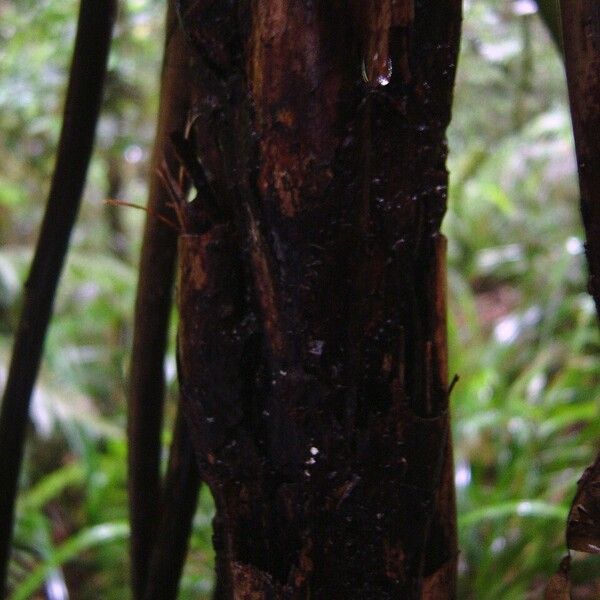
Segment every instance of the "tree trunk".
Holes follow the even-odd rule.
[[[446,140],[460,31],[461,0],[329,0],[264,0],[260,1],[200,0],[180,3],[182,21],[195,58],[191,143],[178,136],[179,154],[199,193],[194,201],[182,204],[178,300],[180,315],[178,352],[181,394],[203,480],[210,486],[216,502],[217,598],[455,598],[456,539],[452,457],[449,427],[446,330],[445,240],[439,230],[447,200]]]

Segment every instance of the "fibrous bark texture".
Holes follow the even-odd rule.
[[[453,598],[456,546],[451,448],[449,429],[446,333],[445,240],[439,230],[446,206],[447,184],[445,131],[449,121],[461,17],[460,0],[331,0],[200,0],[180,3],[181,19],[196,62],[189,136],[196,153],[179,152],[199,195],[183,207],[178,296],[180,315],[178,351],[182,400],[202,477],[210,487],[216,501],[217,598],[358,598]]]

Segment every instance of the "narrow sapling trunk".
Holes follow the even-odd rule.
[[[439,230],[447,202],[446,140],[460,31],[461,0],[330,0],[199,0],[180,3],[181,19],[196,61],[190,136],[178,135],[179,156],[199,191],[193,202],[182,204],[178,298],[180,317],[178,352],[182,400],[201,473],[216,501],[217,598],[376,599],[380,598],[455,598],[456,541],[452,459],[449,428],[446,332],[445,240]]]
[[[174,215],[168,204],[173,201],[160,175],[177,177],[178,164],[169,140],[170,132],[185,129],[190,94],[189,79],[191,61],[186,43],[177,18],[176,0],[169,0],[166,23],[166,39],[162,72],[160,102],[157,129],[150,169],[148,211],[141,253],[134,319],[134,330],[128,398],[128,445],[129,495],[131,530],[131,564],[133,597],[137,600],[145,597],[152,554],[159,550],[154,548],[157,532],[161,527],[161,493],[160,464],[164,393],[164,360],[172,301],[177,237],[175,231],[167,226],[161,217],[171,219]],[[149,585],[155,590],[156,574],[155,568]],[[177,492],[166,489],[165,495],[178,497]],[[189,494],[195,499],[198,489],[189,489]]]

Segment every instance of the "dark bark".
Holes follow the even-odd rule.
[[[165,53],[161,81],[161,95],[157,131],[151,163],[148,211],[141,254],[134,320],[134,331],[128,399],[129,481],[131,536],[132,587],[135,598],[143,598],[146,588],[148,569],[160,515],[161,496],[160,463],[164,389],[164,360],[172,298],[176,244],[176,233],[166,225],[161,216],[173,219],[173,210],[167,206],[172,200],[159,172],[166,172],[176,179],[179,166],[169,140],[170,132],[184,130],[188,116],[189,102],[189,52],[177,20],[176,1],[169,2],[166,27]]]
[[[589,270],[589,291],[594,300],[597,313],[600,318],[600,137],[598,133],[600,129],[600,4],[592,0],[561,0],[561,9],[564,52],[577,157],[581,198],[581,212],[586,235],[586,253]],[[598,491],[600,484],[600,455],[591,467],[587,469],[579,483],[578,490],[570,511],[567,532],[567,542],[570,549],[600,553],[600,498]]]
[[[446,206],[447,184],[445,131],[449,121],[461,17],[460,0],[389,0],[312,2],[308,0],[228,1],[201,0],[182,3],[182,19],[197,59],[194,93],[196,148],[209,181],[186,210],[186,234],[180,238],[179,309],[180,388],[201,473],[216,501],[217,598],[453,598],[457,551],[448,398],[446,331],[445,240],[439,230]]]
[[[76,38],[56,163],[42,225],[29,275],[25,284],[23,309],[16,334],[12,357],[0,415],[0,589],[4,589],[12,535],[15,501],[23,451],[31,394],[38,373],[45,337],[53,306],[54,297],[68,248],[71,232],[77,216],[92,150],[97,122],[100,110],[108,55],[116,9],[116,0],[81,0]]]

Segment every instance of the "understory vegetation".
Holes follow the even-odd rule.
[[[451,373],[461,377],[452,393],[460,544],[459,598],[483,600],[542,597],[545,583],[565,553],[564,527],[577,480],[600,448],[600,339],[593,302],[586,292],[586,269],[571,128],[561,56],[530,2],[502,0],[467,0],[453,119],[449,135],[449,208],[444,227],[450,248],[449,307]],[[126,598],[128,585],[125,405],[133,303],[143,212],[104,202],[108,199],[144,205],[149,152],[156,113],[164,3],[154,0],[128,0],[122,3],[112,55],[104,110],[85,198],[59,292],[31,414],[31,431],[20,495],[10,578],[12,598]],[[78,4],[75,0],[0,0],[0,158],[3,168],[0,174],[0,389],[3,384],[20,307],[20,297],[50,181]],[[211,497],[203,488],[180,594],[181,599],[209,597],[212,584]],[[574,598],[600,597],[599,560],[577,555],[573,564]],[[165,460],[177,397],[173,318],[172,347],[165,364],[169,394],[164,436]]]

